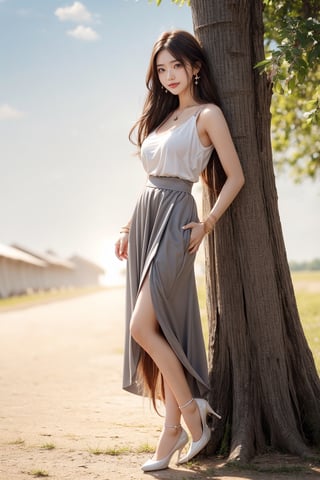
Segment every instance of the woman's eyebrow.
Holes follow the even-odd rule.
[[[170,64],[173,63],[177,62],[176,58],[175,60],[173,60],[169,62]],[[164,64],[157,64],[157,67],[162,66],[164,66]]]

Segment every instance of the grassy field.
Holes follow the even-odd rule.
[[[308,343],[313,353],[318,372],[320,372],[320,271],[312,272],[294,272],[292,276],[296,297],[300,317]],[[32,294],[0,299],[0,312],[11,309],[28,307],[34,304],[43,303],[47,303],[52,301],[70,298],[80,295],[88,294],[103,288],[101,287],[89,287],[87,288],[78,288],[52,291]],[[206,319],[205,292],[204,278],[197,278],[200,308],[203,320],[203,327],[206,343],[208,338],[208,327]]]
[[[93,286],[95,287],[83,287],[73,288],[57,289],[53,289],[49,291],[37,292],[18,296],[14,296],[0,299],[0,312],[18,308],[23,308],[37,304],[44,303],[48,303],[52,301],[65,299],[72,298],[78,296],[95,292],[100,290],[105,287]]]
[[[295,272],[292,276],[298,308],[302,325],[310,348],[313,354],[317,369],[320,374],[320,272]]]
[[[309,346],[312,351],[318,372],[320,373],[320,272],[315,271],[313,272],[294,272],[292,276],[296,299],[299,312],[300,318]],[[205,291],[204,281],[201,277],[198,281],[198,290],[200,307],[203,320],[203,329],[206,343],[207,345],[208,333],[208,327],[206,318]]]

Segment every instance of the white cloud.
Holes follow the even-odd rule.
[[[7,120],[18,119],[24,116],[26,114],[25,113],[14,108],[7,104],[2,104],[4,105],[0,105],[0,121],[3,120]]]
[[[85,27],[81,25],[79,25],[74,29],[67,32],[68,35],[73,37],[79,40],[90,41],[96,41],[99,37],[99,35],[90,27]]]
[[[81,2],[75,1],[72,6],[61,7],[56,9],[55,14],[59,19],[61,21],[67,21],[87,23],[91,23],[93,20],[93,16]]]

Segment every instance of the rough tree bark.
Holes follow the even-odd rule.
[[[253,66],[264,58],[263,39],[262,0],[191,0],[194,30],[207,52],[218,91],[244,169],[246,181],[244,188],[234,203],[215,228],[215,233],[207,240],[206,251],[207,303],[210,329],[209,362],[211,387],[210,402],[224,419],[214,422],[214,431],[207,453],[222,451],[229,454],[229,460],[248,461],[255,453],[262,452],[267,446],[301,455],[308,455],[310,446],[320,444],[320,382],[301,325],[296,305],[279,218],[270,139],[270,115],[271,87],[266,77],[255,71]],[[205,210],[209,210],[214,199],[207,190],[204,203]]]

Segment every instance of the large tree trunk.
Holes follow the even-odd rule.
[[[207,52],[218,91],[244,170],[246,182],[243,189],[228,211],[219,222],[206,245],[207,302],[210,328],[209,362],[211,387],[210,403],[222,416],[222,421],[214,421],[214,433],[208,449],[209,453],[220,452],[229,453],[229,459],[247,461],[257,452],[261,452],[268,446],[301,455],[309,454],[308,446],[320,443],[320,384],[312,356],[304,336],[297,310],[280,223],[270,141],[270,115],[271,87],[265,75],[259,75],[252,67],[264,58],[263,39],[262,2],[258,0],[191,0],[194,30]],[[205,211],[210,210],[214,198],[207,190],[204,205]]]

